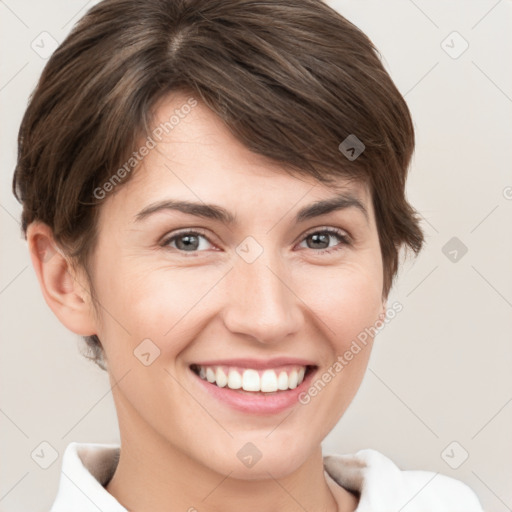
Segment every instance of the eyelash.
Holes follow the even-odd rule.
[[[326,227],[324,228],[317,228],[313,231],[306,233],[299,243],[301,243],[309,237],[315,234],[320,234],[318,233],[333,235],[339,238],[340,242],[339,244],[333,247],[329,248],[316,250],[310,249],[319,254],[330,253],[351,245],[351,242],[348,235],[344,231],[334,228]],[[201,236],[205,238],[209,243],[213,245],[206,234],[199,230],[188,230],[186,231],[182,231],[175,234],[171,237],[166,238],[159,244],[164,248],[186,254],[188,252],[192,255],[203,252],[203,251],[184,251],[177,248],[173,248],[169,247],[169,244],[174,241],[185,235]]]

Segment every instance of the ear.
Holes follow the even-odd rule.
[[[67,258],[60,249],[54,240],[52,231],[49,226],[36,220],[27,227],[27,240],[33,267],[36,273],[45,301],[63,325],[73,332],[82,336],[90,336],[97,332],[92,302],[87,280],[77,275]]]

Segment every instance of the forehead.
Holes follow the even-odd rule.
[[[306,174],[297,172],[250,150],[237,140],[218,116],[196,98],[178,93],[165,98],[155,107],[149,137],[141,139],[139,153],[146,153],[133,172],[132,179],[117,190],[107,202],[114,206],[140,210],[152,203],[170,198],[206,203],[213,203],[230,206],[230,211],[248,205],[259,206],[260,213],[279,214],[283,208],[288,209],[328,198],[332,199],[341,194],[354,199],[365,206],[369,218],[374,217],[368,187],[365,183],[339,175],[329,186]]]

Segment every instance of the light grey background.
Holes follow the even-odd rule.
[[[324,442],[325,452],[347,453],[370,447],[381,451],[403,468],[431,470],[458,478],[473,487],[486,509],[498,512],[512,510],[512,345],[512,229],[512,2],[508,0],[451,1],[441,0],[349,0],[329,3],[368,34],[384,57],[384,63],[410,106],[416,127],[417,144],[408,187],[409,198],[423,216],[428,245],[418,259],[405,262],[389,300],[403,303],[403,311],[379,334],[362,388],[344,418]],[[0,67],[1,153],[0,223],[2,245],[0,275],[1,352],[0,423],[1,432],[0,511],[47,511],[56,493],[62,454],[68,442],[118,442],[118,428],[107,376],[79,354],[80,339],[61,326],[43,300],[18,223],[21,208],[11,194],[11,181],[16,155],[17,130],[29,96],[46,61],[30,45],[43,52],[50,47],[49,35],[61,42],[74,23],[94,2],[62,0],[0,0],[0,32],[2,51]],[[42,469],[30,455],[45,440],[60,454],[48,469]],[[454,236],[469,249],[465,255],[455,246],[442,249]],[[470,457],[457,469],[451,469],[464,458],[466,451]],[[469,48],[455,59],[467,41]]]

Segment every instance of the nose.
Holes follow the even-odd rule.
[[[285,266],[279,263],[277,258],[266,257],[266,251],[256,261],[248,263],[242,259],[237,260],[232,271],[228,274],[227,289],[227,299],[224,311],[224,324],[231,332],[251,337],[261,343],[268,344],[274,344],[301,330],[303,326],[304,316],[302,308],[304,304],[293,292],[293,284]]]

